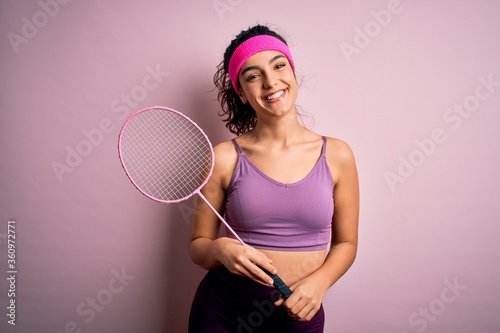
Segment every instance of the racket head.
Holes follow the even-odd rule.
[[[187,116],[171,108],[160,106],[152,106],[138,111],[131,115],[125,122],[119,134],[118,145],[119,156],[123,169],[134,186],[147,197],[158,202],[167,203],[177,203],[185,200],[200,192],[201,188],[206,184],[212,173],[214,165],[214,152],[210,141],[207,136],[199,126]]]

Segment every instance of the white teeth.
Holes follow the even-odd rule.
[[[278,98],[284,94],[284,91],[282,90],[280,91],[279,91],[272,95],[266,97],[267,100],[272,100]]]

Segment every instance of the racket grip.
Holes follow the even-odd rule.
[[[272,274],[266,270],[261,268],[261,269],[273,279],[273,285],[282,295],[285,300],[292,294],[292,292],[289,288],[277,274]]]

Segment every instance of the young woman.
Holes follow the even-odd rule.
[[[219,237],[220,221],[201,200],[198,204],[193,223],[190,252],[193,261],[209,271],[198,287],[191,310],[189,325],[189,332],[323,332],[324,320],[322,301],[327,291],[348,269],[355,259],[357,247],[359,197],[357,173],[353,153],[347,144],[340,140],[319,135],[301,125],[295,106],[298,90],[293,59],[284,39],[267,27],[258,25],[241,32],[229,45],[214,77],[227,128],[238,137],[214,147],[215,163],[213,174],[202,192],[248,246],[243,246],[230,234],[226,237]],[[263,269],[279,275],[293,292],[285,301],[272,286],[272,280]]]

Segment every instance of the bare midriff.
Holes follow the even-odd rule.
[[[305,251],[296,252],[282,251],[268,250],[258,249],[273,261],[271,265],[275,266],[281,279],[288,285],[292,285],[297,282],[308,276],[319,268],[324,262],[327,250]]]

